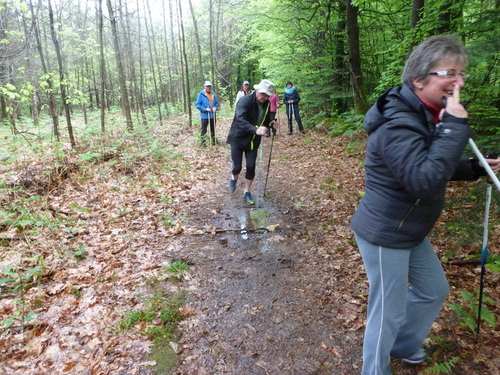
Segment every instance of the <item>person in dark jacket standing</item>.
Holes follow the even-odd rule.
[[[197,108],[200,112],[201,120],[201,139],[202,145],[205,145],[205,139],[209,124],[210,126],[210,135],[213,145],[217,144],[216,143],[215,132],[215,126],[216,112],[219,108],[219,104],[218,99],[216,93],[212,89],[212,83],[209,81],[205,81],[203,90],[199,93],[195,104]]]
[[[300,132],[305,133],[301,119],[299,111],[299,103],[301,99],[298,90],[293,86],[292,82],[288,81],[285,88],[283,102],[286,107],[286,112],[288,120],[288,126],[289,130],[288,133],[289,135],[293,133],[293,129],[292,122],[294,116],[297,123]]]
[[[364,339],[362,375],[389,375],[391,357],[399,358],[408,363],[415,364],[423,362],[427,355],[423,343],[449,292],[449,286],[440,262],[427,237],[442,211],[446,186],[449,180],[474,180],[487,174],[477,160],[461,158],[472,131],[467,125],[468,113],[460,102],[460,93],[469,75],[464,71],[469,57],[465,49],[454,36],[435,36],[424,41],[413,51],[407,61],[402,75],[403,85],[389,90],[379,98],[366,114],[364,126],[369,136],[366,148],[365,173],[365,193],[353,217],[351,224],[363,260],[369,283],[367,322]],[[500,159],[488,161],[496,174],[500,169]]]
[[[261,140],[261,136],[265,135],[267,131],[272,125],[269,97],[273,96],[274,88],[274,84],[268,80],[262,80],[258,85],[254,85],[255,91],[249,95],[244,96],[239,99],[228,136],[227,143],[231,145],[231,155],[232,163],[231,178],[229,182],[228,190],[234,192],[236,188],[238,177],[242,169],[243,155],[245,155],[246,163],[244,198],[245,202],[249,205],[255,204],[251,192],[251,186],[255,176],[257,153]]]

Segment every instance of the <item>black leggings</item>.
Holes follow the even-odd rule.
[[[257,149],[251,150],[244,150],[231,145],[231,149],[232,169],[231,171],[233,175],[239,175],[242,169],[243,154],[245,154],[246,163],[246,167],[245,178],[252,181],[255,177],[256,165],[257,153]]]

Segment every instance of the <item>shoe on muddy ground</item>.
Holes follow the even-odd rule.
[[[228,191],[233,192],[235,191],[237,183],[237,179],[233,179],[231,178],[228,185]]]
[[[254,205],[255,203],[255,201],[254,201],[252,196],[251,193],[247,192],[244,193],[244,198],[245,202],[249,205]]]
[[[420,348],[416,353],[410,356],[405,358],[401,358],[402,361],[409,364],[419,364],[424,362],[425,361],[428,354],[426,350],[422,348]]]

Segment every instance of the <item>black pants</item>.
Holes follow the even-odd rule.
[[[215,120],[214,118],[208,119],[203,119],[202,117],[201,122],[201,141],[203,144],[205,143],[206,135],[208,128],[209,125],[210,127],[210,136],[212,140],[212,143],[215,144]]]
[[[288,104],[287,107],[286,111],[288,119],[288,123],[289,133],[293,133],[292,118],[293,117],[295,117],[299,130],[299,131],[303,132],[304,130],[299,111],[299,109],[298,105]]]
[[[251,150],[244,150],[231,145],[231,150],[232,168],[231,173],[234,175],[239,175],[242,169],[243,155],[245,153],[246,165],[246,169],[245,178],[252,181],[255,177],[256,167],[256,161],[258,153],[257,149]]]

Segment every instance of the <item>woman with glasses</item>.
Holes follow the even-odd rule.
[[[389,90],[379,98],[366,115],[363,125],[368,134],[365,165],[365,193],[353,217],[351,225],[363,260],[369,283],[369,299],[363,349],[363,375],[389,375],[391,357],[413,364],[424,362],[427,354],[423,343],[449,292],[449,286],[439,260],[427,237],[442,211],[446,186],[449,180],[475,180],[487,173],[476,160],[461,157],[471,133],[467,121],[468,113],[460,102],[460,92],[469,76],[465,71],[468,60],[466,49],[452,36],[436,36],[423,41],[409,56],[402,75],[403,85]],[[500,159],[487,161],[496,173],[500,170]]]

